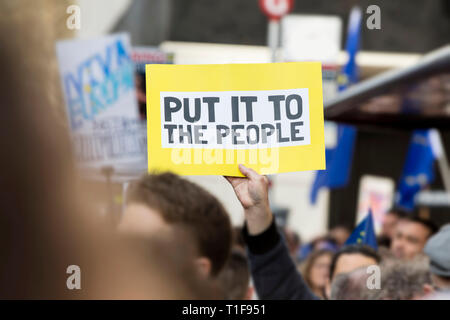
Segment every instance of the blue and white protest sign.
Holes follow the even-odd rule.
[[[118,171],[135,170],[141,166],[145,171],[146,163],[146,136],[145,127],[139,119],[134,79],[134,67],[131,57],[130,40],[128,34],[121,33],[88,40],[69,40],[58,42],[56,46],[63,91],[65,97],[67,112],[76,158],[82,166],[97,168],[108,166],[112,166]]]

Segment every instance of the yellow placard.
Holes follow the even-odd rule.
[[[325,169],[324,127],[321,67],[320,62],[291,62],[286,63],[202,65],[146,65],[148,156],[148,172],[161,171],[169,171],[183,175],[215,175],[242,176],[238,168],[239,162],[262,174]]]

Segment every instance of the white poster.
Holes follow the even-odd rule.
[[[187,148],[248,149],[309,145],[311,140],[310,135],[309,98],[307,88],[298,89],[249,91],[187,92],[160,92],[162,145],[163,148]]]
[[[139,119],[134,79],[134,68],[131,58],[130,40],[128,34],[122,33],[87,40],[70,40],[58,42],[56,46],[62,84],[75,153],[78,162],[83,166],[91,168],[97,168],[112,166],[116,172],[135,171],[140,168],[145,171],[146,165],[146,136],[145,127]]]

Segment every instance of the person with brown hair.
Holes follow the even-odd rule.
[[[6,299],[202,299],[215,297],[197,277],[189,262],[187,253],[172,254],[177,247],[177,242],[169,243],[119,237],[99,219],[95,219],[89,204],[84,202],[78,187],[80,180],[75,170],[68,133],[59,125],[54,113],[45,111],[46,93],[40,90],[39,81],[45,81],[45,77],[30,71],[25,80],[14,63],[20,54],[10,48],[0,36],[0,59],[6,66],[0,76],[0,86],[3,90],[2,95],[3,115],[0,119],[0,141],[3,151],[0,161],[0,201],[2,205],[0,222],[0,298]],[[70,266],[79,269],[79,286],[70,287]],[[177,239],[180,243],[187,241],[180,235]],[[39,80],[31,84],[27,79]]]
[[[56,64],[54,52],[54,39],[47,18],[46,7],[41,2],[15,1],[0,1],[0,61],[2,68],[0,80],[2,115],[0,119],[0,145],[2,149],[0,160],[0,199],[2,211],[0,217],[0,299],[202,299],[215,297],[215,291],[198,278],[190,263],[188,254],[181,250],[177,253],[178,243],[187,242],[181,235],[173,242],[124,237],[109,229],[102,220],[94,218],[94,212],[81,193],[81,180],[76,170],[69,135],[67,128],[56,110],[63,109],[54,95],[57,90],[54,82],[56,69],[48,67]],[[76,275],[80,281],[71,282],[71,277]]]
[[[182,234],[189,240],[184,243],[183,247],[191,252],[200,273],[205,276],[216,277],[225,264],[231,250],[232,232],[230,218],[222,205],[212,194],[195,184],[172,173],[146,174],[136,183],[130,186],[127,196],[127,204],[122,219],[119,224],[119,230],[126,233],[139,234],[146,236],[165,236],[169,238],[175,238]]]
[[[320,249],[322,250],[313,251],[302,265],[300,269],[307,285],[316,296],[322,299],[326,299],[326,286],[330,275],[329,274],[331,263],[333,256],[333,251],[325,249]]]

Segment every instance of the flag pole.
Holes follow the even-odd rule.
[[[270,19],[268,23],[268,32],[267,41],[268,45],[271,50],[271,61],[272,63],[277,62],[277,53],[279,42],[279,32],[280,27],[279,24],[279,20],[271,19]]]
[[[442,139],[440,133],[437,129],[430,129],[430,135],[431,145],[437,161],[438,163],[445,190],[450,196],[450,171],[444,145],[443,146]]]

